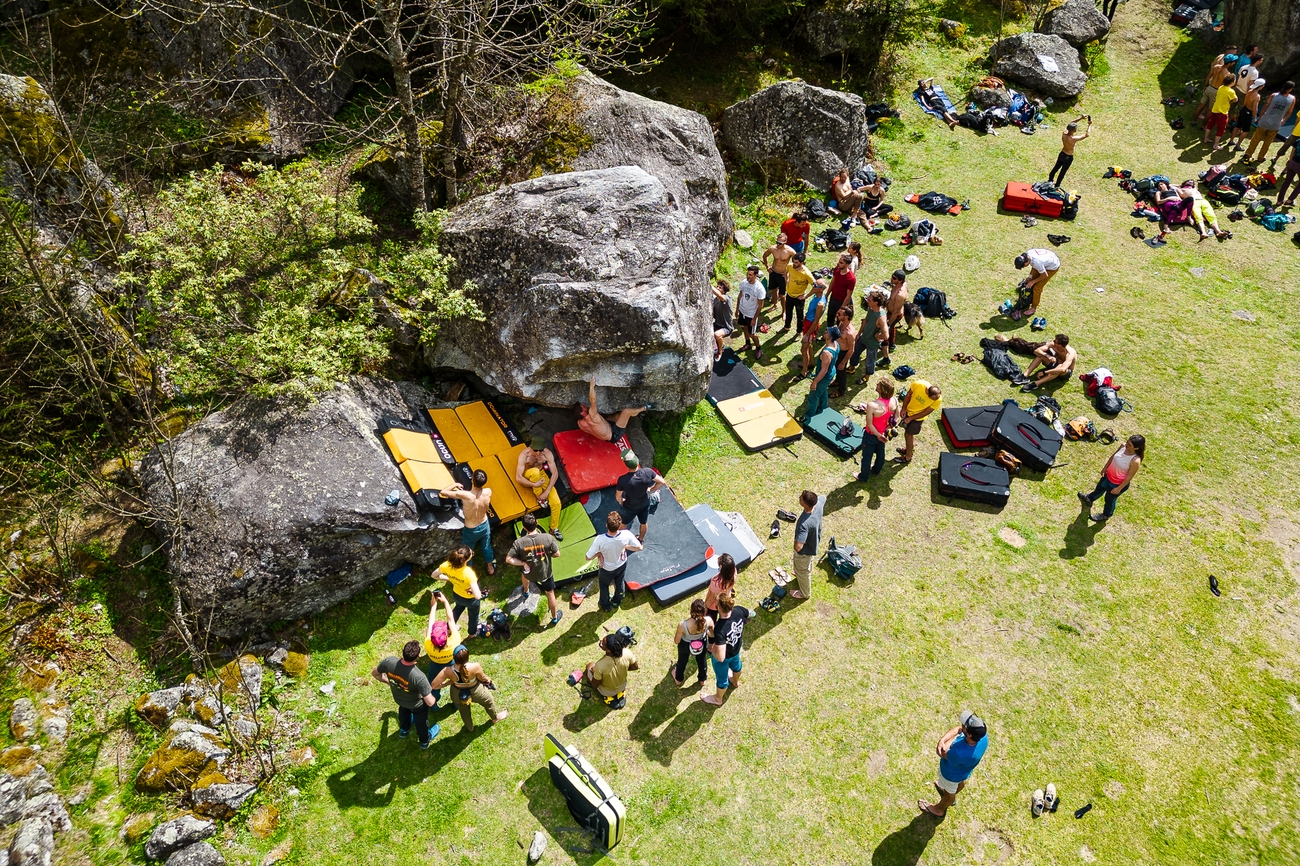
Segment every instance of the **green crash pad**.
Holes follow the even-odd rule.
[[[592,573],[598,568],[598,560],[586,560],[585,556],[596,531],[582,504],[575,502],[562,509],[560,519],[560,531],[565,538],[560,543],[560,554],[552,560],[552,569],[555,581],[562,582]],[[549,516],[539,516],[539,531],[549,531]],[[517,521],[512,524],[514,537],[519,538],[523,533],[522,525]]]
[[[840,413],[828,407],[809,419],[805,419],[803,425],[809,434],[829,447],[842,458],[848,458],[860,450],[862,446],[863,427],[850,421],[852,431],[846,435],[839,434],[846,420]]]

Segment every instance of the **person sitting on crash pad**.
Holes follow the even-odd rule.
[[[602,441],[616,442],[623,437],[627,425],[631,418],[645,411],[650,407],[644,406],[632,408],[625,408],[619,411],[613,421],[609,421],[597,411],[596,377],[593,373],[589,383],[589,406],[579,402],[574,406],[578,416],[577,425],[581,430]]]
[[[1030,392],[1052,380],[1062,377],[1068,377],[1073,370],[1077,359],[1077,351],[1069,345],[1069,337],[1064,334],[1057,334],[1050,343],[1035,349],[1035,356],[1026,369],[1026,375],[1031,375],[1035,369],[1041,366],[1042,371],[1036,380],[1022,387],[1022,392]]]
[[[556,488],[559,478],[557,460],[542,436],[532,438],[530,447],[521,450],[518,460],[514,480],[521,485],[531,486],[537,501],[547,503],[550,513],[549,520],[550,534],[560,541],[564,538],[559,529],[561,513],[561,501]]]
[[[955,113],[944,106],[943,101],[932,87],[934,77],[918,81],[917,93],[922,105],[926,109],[940,113],[951,129],[957,127],[958,119]]]

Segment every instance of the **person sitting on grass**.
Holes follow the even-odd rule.
[[[595,662],[588,663],[584,671],[583,681],[601,696],[605,705],[613,709],[622,709],[626,704],[625,689],[629,672],[639,670],[639,663],[628,647],[622,634],[615,632],[601,637],[597,645],[604,651],[604,655]]]
[[[593,373],[589,382],[589,404],[585,405],[580,402],[574,405],[578,417],[577,425],[581,430],[602,441],[617,443],[623,436],[631,418],[644,412],[649,407],[643,406],[623,409],[618,412],[613,421],[609,421],[597,411],[596,375]]]
[[[850,178],[850,174],[847,168],[842,167],[832,180],[829,189],[829,196],[833,206],[828,209],[836,214],[850,217],[856,220],[862,216],[861,208],[863,201],[863,196],[853,188]]]
[[[1042,346],[1035,350],[1035,356],[1026,369],[1026,376],[1031,375],[1036,368],[1042,367],[1042,371],[1034,381],[1023,386],[1022,392],[1031,392],[1056,378],[1069,377],[1073,370],[1077,359],[1077,351],[1069,345],[1069,337],[1064,334],[1057,334],[1051,343]]]
[[[922,107],[927,110],[939,113],[951,130],[958,125],[958,117],[954,112],[946,108],[942,99],[933,88],[934,77],[918,81],[917,93]]]
[[[433,686],[437,688],[450,687],[454,704],[459,711],[466,730],[473,731],[475,727],[471,712],[471,705],[477,703],[487,712],[489,723],[495,723],[505,719],[509,713],[504,710],[498,711],[493,698],[494,682],[484,672],[481,664],[469,661],[469,650],[464,644],[457,646],[453,654],[453,663],[439,674]]]
[[[742,669],[741,653],[744,625],[755,614],[752,610],[736,605],[733,592],[719,597],[719,611],[721,618],[714,626],[711,651],[716,684],[715,695],[701,694],[701,701],[719,707],[729,688],[734,685],[739,686]]]
[[[875,181],[857,189],[863,198],[862,210],[864,215],[862,221],[865,226],[869,219],[887,216],[890,211],[891,207],[884,199],[886,192],[883,178],[878,175]]]

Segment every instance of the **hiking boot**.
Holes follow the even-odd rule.
[[[557,529],[551,532],[551,534],[557,541],[564,541],[564,536],[560,530]]]

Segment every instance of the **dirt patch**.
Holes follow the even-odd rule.
[[[1018,549],[1022,548],[1027,544],[1026,540],[1021,534],[1011,527],[1004,527],[998,531],[999,538],[1006,543],[1014,548]]]
[[[1117,800],[1126,792],[1125,786],[1117,780],[1111,780],[1106,783],[1102,791],[1108,799]]]
[[[869,754],[867,768],[870,778],[874,779],[878,778],[884,774],[887,768],[888,760],[886,751],[883,749],[877,749]]]
[[[1009,861],[1014,853],[1014,846],[1005,833],[999,829],[990,827],[985,830],[980,837],[981,847],[997,849],[994,863],[1003,863]]]
[[[827,602],[819,600],[816,604],[816,612],[820,618],[829,620],[835,617],[836,615],[834,606]]]
[[[1292,520],[1281,518],[1273,518],[1266,525],[1261,537],[1278,545],[1282,552],[1284,560],[1293,577],[1300,583],[1300,524]]]
[[[1084,862],[1091,863],[1096,861],[1096,857],[1088,845],[1083,845],[1080,849],[1079,853],[1080,857]]]

